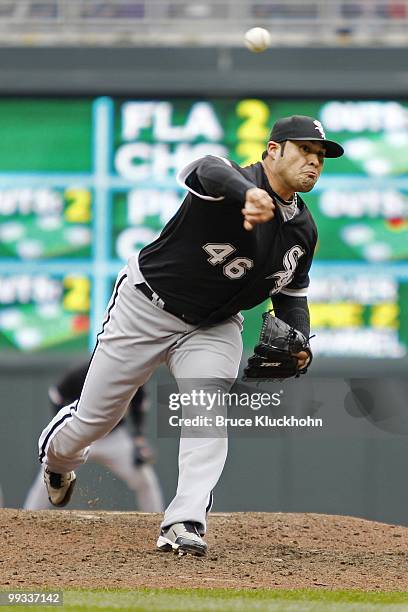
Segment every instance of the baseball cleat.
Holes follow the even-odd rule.
[[[49,501],[55,506],[62,507],[68,504],[72,496],[76,480],[75,472],[71,471],[64,474],[53,472],[45,468],[44,471],[44,481],[47,489]]]
[[[201,537],[197,529],[197,525],[192,522],[185,522],[173,524],[161,530],[160,536],[157,541],[157,548],[162,552],[170,552],[172,550],[180,556],[189,553],[198,556],[204,556],[207,551],[207,544]]]

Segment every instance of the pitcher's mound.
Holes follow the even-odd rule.
[[[108,512],[44,511],[37,512],[3,509],[0,513],[1,554],[0,565],[0,587],[36,587],[159,587],[296,588],[315,587],[335,589],[408,590],[408,528],[378,523],[350,517],[311,514],[249,513],[214,514],[210,518],[208,535],[209,553],[203,558],[156,552],[155,545],[161,516],[152,514]]]

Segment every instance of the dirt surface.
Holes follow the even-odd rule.
[[[209,554],[204,558],[156,552],[155,547],[160,516],[152,514],[107,512],[47,511],[35,512],[7,509],[0,511],[0,587],[113,587],[166,587],[293,588],[312,587],[336,589],[393,590],[408,591],[408,528],[367,521],[356,518],[313,514],[251,513],[215,514],[210,517],[208,538]]]

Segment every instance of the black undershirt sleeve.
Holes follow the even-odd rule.
[[[275,315],[279,318],[304,334],[307,339],[310,335],[310,317],[307,299],[306,297],[294,297],[283,294],[278,294],[271,297]]]
[[[65,373],[58,383],[54,387],[54,391],[49,390],[49,396],[53,409],[57,412],[63,407],[69,405],[80,397],[88,369],[88,362],[84,362]]]
[[[130,402],[128,410],[128,415],[133,431],[134,435],[139,436],[144,435],[145,415],[146,415],[145,402],[145,393],[142,387],[140,387],[135,394]]]
[[[201,160],[195,171],[195,175],[206,194],[214,197],[218,197],[222,196],[237,200],[240,204],[244,204],[246,191],[257,186],[244,177],[233,167],[227,164],[221,159],[214,156],[208,155]]]

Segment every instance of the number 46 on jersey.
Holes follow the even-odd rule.
[[[236,248],[232,245],[228,243],[207,243],[202,247],[210,256],[207,260],[212,266],[223,264],[229,256],[236,252]],[[247,271],[253,268],[254,263],[251,259],[244,257],[236,257],[223,265],[223,274],[230,279],[234,280],[242,278]]]

